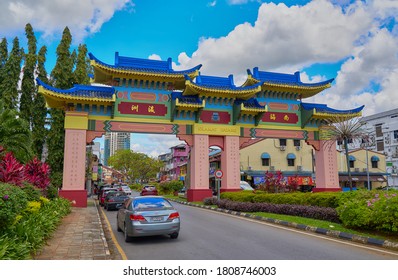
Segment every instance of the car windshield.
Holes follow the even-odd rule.
[[[173,207],[168,201],[163,198],[157,197],[145,197],[147,198],[142,198],[134,200],[133,205],[133,209],[139,211],[146,210],[144,211],[155,210],[160,210],[173,209]]]

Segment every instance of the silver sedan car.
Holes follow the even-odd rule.
[[[132,237],[162,235],[170,235],[171,239],[176,239],[178,237],[180,229],[180,218],[179,214],[168,200],[159,196],[140,196],[138,197],[134,197],[127,199],[117,213],[117,229],[119,232],[123,231],[125,241],[127,242],[131,241]]]

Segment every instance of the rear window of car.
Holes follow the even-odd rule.
[[[142,210],[146,211],[153,210],[158,210],[173,209],[173,206],[166,200],[162,198],[156,197],[152,197],[148,198],[142,198],[134,200],[133,205],[133,209],[138,211],[142,211]]]

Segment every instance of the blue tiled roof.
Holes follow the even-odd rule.
[[[72,96],[81,97],[104,98],[108,99],[112,99],[113,94],[115,93],[115,89],[112,87],[101,86],[81,85],[74,85],[72,88],[64,90],[56,88],[53,87],[43,82],[39,79],[37,78],[36,80],[38,85],[42,86],[46,89],[58,93]]]
[[[252,74],[250,70],[247,70],[247,73],[257,80],[261,81],[262,82],[266,82],[280,84],[289,84],[299,86],[306,86],[313,87],[326,85],[332,82],[333,82],[334,79],[330,79],[322,82],[316,83],[302,83],[300,79],[300,72],[298,72],[298,71],[293,74],[289,74],[270,72],[262,71],[258,70],[258,67],[255,67]]]
[[[199,74],[195,79],[194,83],[191,78],[186,75],[185,74],[185,79],[190,81],[195,84],[201,87],[210,88],[223,89],[241,91],[239,90],[252,89],[257,87],[262,83],[257,83],[253,85],[244,87],[236,87],[234,84],[233,80],[233,76],[232,74],[227,77],[207,76]]]
[[[251,98],[247,100],[240,99],[236,99],[235,102],[235,104],[240,105],[242,102],[246,108],[259,109],[265,109],[265,106],[260,105],[257,99],[255,98]]]
[[[187,95],[185,96],[181,93],[183,92],[173,92],[172,95],[172,99],[174,100],[178,98],[181,103],[192,104],[202,104],[202,100],[196,95]]]
[[[357,108],[349,110],[339,110],[330,108],[325,104],[305,103],[301,103],[301,107],[305,110],[312,110],[315,108],[317,112],[332,113],[336,113],[336,114],[340,113],[347,114],[357,113],[361,111],[364,107],[364,105],[361,106]]]
[[[91,53],[88,54],[90,59],[95,61],[99,64],[112,68],[122,70],[133,70],[145,72],[152,72],[168,74],[187,74],[195,71],[201,68],[202,65],[200,64],[190,69],[181,71],[174,71],[172,68],[172,59],[170,58],[166,61],[136,58],[120,56],[117,51],[115,54],[115,65],[110,65],[103,62],[99,60]]]

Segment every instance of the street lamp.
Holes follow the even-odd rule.
[[[367,180],[367,189],[370,190],[371,190],[370,182],[369,169],[369,164],[368,153],[368,149],[370,141],[370,136],[371,135],[367,134],[367,138],[362,142],[365,142],[363,146],[365,147],[366,155],[366,164]]]

